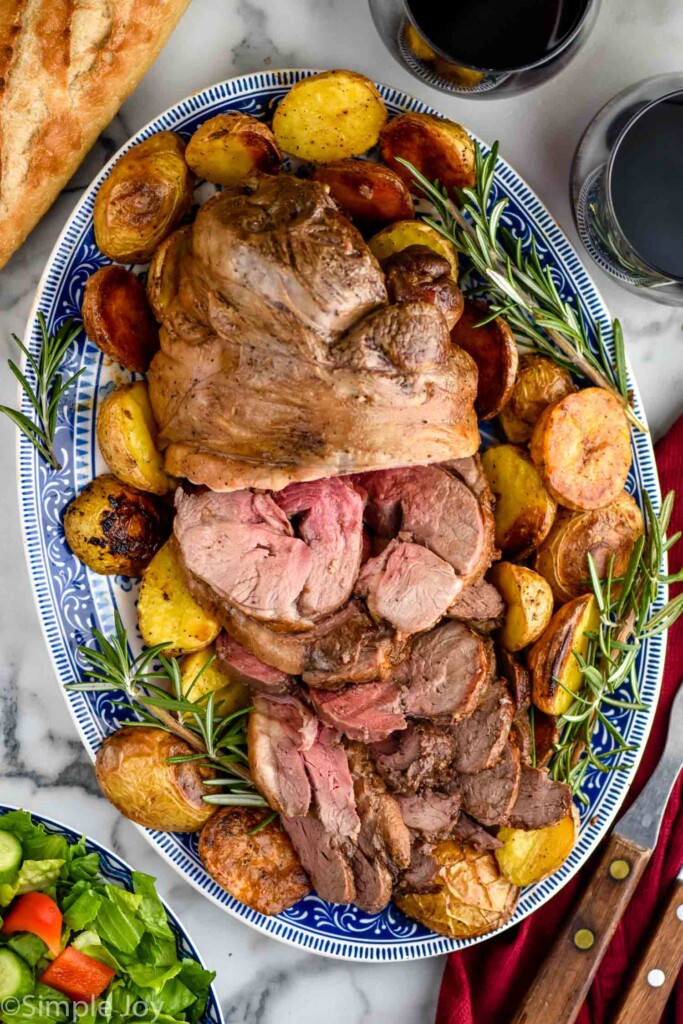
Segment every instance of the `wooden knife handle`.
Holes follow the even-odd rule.
[[[655,1024],[663,1015],[667,1001],[683,963],[683,882],[676,880],[668,900],[636,973],[625,995],[619,1010],[613,1024]]]
[[[581,898],[559,933],[550,952],[511,1024],[537,1024],[541,1021],[551,1021],[555,1024],[572,1024],[576,1018],[609,943],[648,862],[651,851],[614,833],[609,839],[600,863]]]

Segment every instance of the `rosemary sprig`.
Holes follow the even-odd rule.
[[[221,791],[203,796],[210,804],[266,807],[267,803],[255,787],[249,769],[246,738],[246,717],[250,709],[243,708],[224,716],[217,712],[214,692],[192,700],[192,691],[212,661],[208,660],[184,692],[179,661],[162,653],[170,644],[161,643],[147,649],[132,659],[128,639],[120,614],[115,611],[115,634],[107,639],[98,629],[92,630],[98,649],[82,645],[77,649],[87,667],[87,680],[66,685],[68,690],[85,692],[121,690],[126,698],[118,704],[133,707],[139,717],[129,725],[153,725],[175,734],[186,742],[196,753],[170,758],[171,763],[194,760],[210,765],[216,774],[206,784]]]
[[[34,446],[43,458],[57,471],[61,468],[54,451],[54,444],[59,404],[63,395],[84,371],[85,366],[64,381],[59,368],[65,354],[80,331],[80,324],[74,324],[72,319],[67,320],[55,334],[49,334],[43,314],[39,312],[37,316],[42,337],[40,353],[37,360],[16,335],[11,336],[22,352],[33,375],[34,383],[30,382],[14,361],[8,360],[9,368],[18,381],[34,412],[33,419],[20,411],[6,406],[0,406],[0,411],[10,419]]]
[[[488,156],[484,157],[479,146],[475,144],[475,184],[473,188],[454,189],[457,205],[438,181],[430,182],[410,162],[399,158],[435,211],[435,217],[424,215],[423,220],[443,235],[469,260],[471,267],[483,279],[493,315],[504,315],[522,345],[529,347],[580,373],[592,383],[609,391],[621,402],[630,421],[639,431],[646,429],[635,416],[627,389],[623,335],[619,321],[615,320],[613,326],[615,365],[611,364],[598,326],[598,355],[592,350],[588,326],[577,303],[562,300],[549,268],[542,265],[534,238],[528,250],[502,224],[502,218],[509,201],[505,195],[492,203],[492,192],[499,145],[495,142]]]

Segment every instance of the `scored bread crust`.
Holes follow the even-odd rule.
[[[60,193],[100,134],[152,65],[190,0],[0,0],[0,268],[5,264]]]

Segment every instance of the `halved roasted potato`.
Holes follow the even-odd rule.
[[[597,631],[600,615],[594,596],[590,594],[581,596],[562,606],[553,616],[545,630],[528,653],[527,662],[532,678],[532,699],[534,704],[549,715],[560,716],[569,710],[584,680],[575,654],[586,657],[590,641],[589,634]]]
[[[503,318],[499,317],[482,326],[475,326],[490,315],[491,310],[483,303],[466,298],[463,312],[451,333],[451,341],[470,354],[478,367],[478,382],[476,406],[478,417],[486,420],[498,415],[510,399],[516,380],[518,365],[518,350],[513,333]]]
[[[250,697],[248,688],[240,682],[232,679],[215,658],[215,648],[213,644],[199,651],[185,655],[180,661],[182,693],[194,703],[210,693],[215,693],[215,710],[218,715],[225,717],[242,708],[249,707]]]
[[[368,245],[371,251],[380,262],[392,255],[414,245],[427,246],[435,252],[448,260],[452,269],[451,276],[457,283],[458,275],[458,255],[451,243],[432,227],[419,220],[402,220],[385,227],[368,241]]]
[[[440,75],[447,80],[465,88],[473,88],[479,84],[485,77],[484,72],[458,65],[437,57],[435,61],[435,71]]]
[[[581,390],[566,396],[544,410],[533,431],[530,444],[530,452],[548,490],[560,505],[577,510],[600,508],[613,502],[623,490],[631,464],[630,429],[624,409],[617,398],[604,389],[595,387]]]
[[[361,155],[377,144],[380,131],[389,116],[383,99],[371,80],[360,74],[346,70],[332,70],[308,77],[296,83],[284,97],[275,111],[272,126],[276,141],[284,152],[314,163],[327,163]]]
[[[157,552],[144,573],[138,601],[139,628],[144,641],[150,647],[160,643],[169,643],[165,654],[179,654],[193,652],[208,646],[217,636],[220,631],[220,624],[197,604],[188,589],[183,571],[172,541],[167,543]]]
[[[182,259],[190,250],[192,227],[188,225],[175,231],[155,250],[149,266],[146,285],[146,291],[148,302],[157,321],[162,322],[166,316],[172,302],[176,297],[180,281],[180,267]]]
[[[384,162],[399,174],[414,193],[421,194],[410,171],[397,158],[403,159],[410,163],[430,182],[437,180],[448,190],[454,187],[472,187],[475,181],[474,145],[464,128],[457,123],[428,114],[406,112],[390,120],[382,130],[380,136],[381,155]]]
[[[135,274],[119,266],[109,265],[99,269],[86,281],[82,307],[83,326],[88,338],[95,343],[100,350],[130,371],[140,373],[146,372],[153,356],[159,348],[158,328],[146,297],[145,289]]]
[[[107,575],[139,576],[168,537],[169,521],[167,509],[155,496],[141,491],[109,474],[103,474],[90,482],[68,506],[64,515],[63,523],[66,540],[75,556],[96,573]]]
[[[126,817],[145,827],[170,832],[198,832],[216,809],[202,798],[212,790],[203,783],[216,775],[203,761],[192,760],[169,764],[167,759],[195,754],[195,750],[178,737],[160,728],[141,726],[125,726],[105,739],[97,754],[96,763],[97,780],[105,796]]]
[[[116,388],[105,397],[98,410],[96,430],[98,444],[103,457],[109,468],[120,481],[159,495],[167,493],[173,487],[173,481],[164,473],[162,456],[156,447],[157,426],[154,420],[145,381],[136,382]]]
[[[185,156],[188,165],[197,176],[214,183],[229,186],[235,184],[252,172],[277,173],[281,166],[282,154],[271,130],[266,124],[249,115],[237,112],[216,115],[205,122],[194,132],[187,145]]]
[[[546,357],[532,354],[525,354],[520,357],[517,378],[508,401],[499,413],[500,423],[509,442],[520,444],[528,441],[541,414],[548,406],[576,390],[575,386],[570,375],[565,369]]]
[[[556,504],[546,489],[536,467],[525,450],[513,445],[505,444],[490,448],[482,455],[482,464],[491,489],[496,499],[494,515],[496,531],[496,545],[509,555],[522,559],[540,545],[549,532],[556,514]]]
[[[148,261],[159,244],[178,226],[189,210],[194,186],[194,178],[185,160],[185,144],[179,135],[168,130],[153,135],[133,147],[121,157],[100,187],[95,200],[93,211],[95,238],[99,249],[112,260],[122,263],[143,263]]]
[[[434,61],[436,55],[434,51],[428,43],[409,20],[405,21],[403,29],[404,37],[407,45],[414,55],[419,59],[429,62]]]
[[[548,624],[553,614],[553,598],[550,586],[542,576],[527,567],[503,561],[495,564],[490,571],[490,579],[503,598],[506,605],[505,619],[499,633],[499,640],[503,647],[512,653],[518,651],[537,640]]]
[[[409,190],[401,178],[387,167],[364,160],[348,159],[317,167],[312,175],[313,179],[329,187],[330,194],[345,215],[361,227],[378,226],[414,217],[414,205]]]
[[[499,830],[497,838],[503,842],[503,846],[494,852],[503,875],[514,885],[523,887],[537,883],[548,877],[558,870],[568,857],[578,840],[580,825],[580,821],[577,809],[573,804],[569,814],[554,825],[545,828],[533,830],[523,830],[504,827]]]
[[[514,911],[520,890],[504,877],[493,854],[488,851],[479,851],[452,841],[443,841],[436,846],[432,855],[441,866],[437,880],[441,887],[436,892],[395,895],[395,902],[405,914],[437,932],[455,938],[468,938],[478,936],[494,930],[506,922]]]
[[[579,512],[560,510],[550,532],[536,554],[535,567],[550,583],[556,602],[562,603],[591,590],[587,555],[591,555],[600,578],[605,579],[612,563],[614,578],[624,574],[636,541],[644,533],[644,520],[640,509],[635,501],[627,492],[623,492],[615,501],[603,508]]]

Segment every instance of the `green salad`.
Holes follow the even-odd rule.
[[[84,839],[72,844],[62,835],[50,834],[25,811],[12,811],[0,816],[0,1020],[7,1023],[58,1024],[69,1021],[120,1024],[125,1021],[157,1021],[163,1024],[196,1024],[204,1013],[214,973],[205,970],[196,960],[178,958],[175,938],[151,876],[134,871],[132,892],[102,879],[98,853],[87,853]]]

